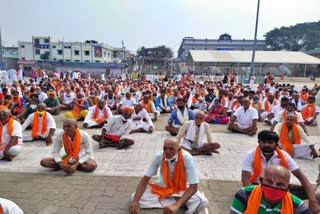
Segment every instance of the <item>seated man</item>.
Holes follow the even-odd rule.
[[[11,91],[12,97],[12,102],[14,103],[14,107],[12,111],[12,114],[16,116],[17,115],[22,114],[20,113],[24,112],[25,108],[25,102],[23,98],[21,97],[20,97],[19,93],[16,89],[12,89]]]
[[[292,103],[288,103],[285,109],[277,113],[277,114],[274,119],[273,124],[270,130],[273,131],[275,127],[277,124],[282,122],[285,121],[286,116],[289,115],[295,115],[297,118],[297,124],[299,124],[303,129],[308,136],[308,133],[302,117],[301,113],[295,111],[294,108],[294,104]]]
[[[313,213],[318,213],[319,209],[319,206],[316,199],[311,185],[308,179],[299,168],[295,161],[291,158],[289,154],[278,148],[279,136],[274,132],[267,130],[262,130],[258,135],[258,143],[259,145],[255,148],[247,152],[245,156],[243,161],[241,178],[243,186],[247,186],[260,183],[260,178],[263,177],[263,170],[269,165],[280,165],[286,168],[291,171],[294,176],[299,180],[302,186],[294,185],[290,185],[290,193],[292,193],[303,200],[309,199],[309,206]]]
[[[156,121],[160,112],[156,110],[154,103],[151,99],[150,101],[150,96],[147,94],[146,93],[143,97],[143,98],[140,102],[145,110],[146,110],[150,117],[154,121]]]
[[[303,111],[302,110],[302,108],[305,104],[300,98],[300,97],[298,93],[293,93],[292,95],[292,99],[290,101],[292,104],[293,102],[295,106],[295,110],[299,112]]]
[[[252,99],[251,106],[252,107],[258,111],[259,121],[262,121],[267,118],[263,117],[261,116],[265,116],[264,111],[262,104],[259,99],[259,96],[258,95],[254,95]]]
[[[45,141],[47,146],[50,146],[52,143],[52,137],[56,129],[56,125],[55,121],[53,117],[50,113],[46,112],[46,106],[44,103],[40,103],[37,107],[36,112],[30,114],[23,124],[22,129],[24,130],[31,125],[32,127],[32,131],[31,133],[32,137],[31,141],[36,140],[43,140]]]
[[[111,110],[116,110],[117,102],[117,98],[114,94],[112,90],[113,89],[109,89],[107,92],[107,94],[101,99],[103,99],[107,102],[106,103],[110,109]]]
[[[180,144],[181,148],[187,151],[192,155],[210,155],[213,153],[220,153],[216,150],[220,148],[220,144],[216,143],[213,143],[213,142],[210,129],[209,124],[205,122],[204,121],[205,114],[202,112],[197,112],[195,115],[195,119],[190,121],[185,122],[180,129],[177,135],[178,143],[179,141],[179,144],[182,138],[182,140],[181,144]],[[208,136],[207,137],[207,143],[204,143],[204,135]]]
[[[53,158],[46,158],[40,161],[40,165],[44,167],[55,169],[60,169],[67,173],[73,173],[77,170],[87,172],[91,172],[95,170],[97,166],[96,162],[93,159],[93,147],[91,142],[90,137],[87,133],[83,131],[78,129],[77,122],[75,119],[66,119],[63,124],[63,130],[55,138],[53,146],[53,153],[52,151]],[[67,155],[62,156],[59,154],[63,146],[64,149]]]
[[[94,89],[91,89],[89,92],[89,96],[86,98],[88,101],[90,107],[93,106],[95,106],[98,102],[98,97],[97,97]]]
[[[304,124],[307,125],[314,126],[320,123],[320,117],[319,115],[320,111],[320,107],[315,105],[315,102],[316,100],[314,96],[310,96],[309,98],[308,96],[308,102],[307,104],[303,106],[301,111],[302,117],[304,121]]]
[[[5,95],[4,99],[1,103],[1,106],[3,106],[7,108],[11,111],[12,111],[15,105],[14,101],[13,103],[12,100],[12,96],[10,95]]]
[[[271,110],[271,111],[268,116],[268,118],[264,121],[269,125],[273,125],[274,121],[274,117],[280,112],[284,110],[287,106],[289,102],[289,99],[286,97],[282,97],[280,101],[280,104],[274,105]],[[270,103],[266,103],[265,102],[265,107],[264,105],[266,112],[268,108],[269,108],[269,104]],[[268,105],[268,107],[266,107],[266,104]],[[268,98],[270,96],[269,94]]]
[[[154,128],[153,122],[152,121],[146,110],[143,107],[141,103],[138,103],[134,108],[134,112],[131,117],[133,125],[132,130],[128,133],[131,134],[141,132],[148,133],[152,133]],[[146,120],[146,122],[143,121]]]
[[[136,99],[133,97],[132,97],[130,92],[126,92],[125,97],[121,99],[120,103],[118,105],[117,110],[120,115],[122,112],[122,108],[128,107],[133,109],[136,104]]]
[[[277,165],[268,165],[264,171],[264,175],[262,179],[261,184],[253,186],[246,186],[239,190],[236,194],[233,200],[231,208],[230,214],[249,213],[281,213],[303,213],[311,213],[307,206],[304,203],[304,201],[289,192],[288,192],[290,180],[290,172],[284,167]]]
[[[115,147],[118,149],[122,149],[130,146],[134,144],[134,141],[125,137],[130,131],[132,128],[132,123],[130,119],[132,114],[134,110],[132,108],[128,107],[124,107],[123,109],[122,107],[122,115],[116,115],[108,119],[107,122],[102,129],[101,135],[93,135],[91,138],[99,143],[99,148],[111,147]]]
[[[22,128],[20,123],[16,121],[11,117],[11,113],[8,109],[1,107],[0,114],[0,141],[0,160],[12,161],[14,157],[18,155],[21,151],[23,147],[22,138]]]
[[[45,105],[46,103],[47,108],[46,110],[52,115],[58,115],[60,113],[60,109],[59,107],[60,103],[58,97],[56,95],[55,91],[49,91],[48,94],[48,98],[46,98],[43,102]]]
[[[72,118],[77,120],[84,119],[88,113],[89,104],[87,100],[85,99],[83,93],[78,91],[77,96],[71,104],[72,108],[72,112],[66,112],[65,115],[66,118]]]
[[[266,123],[270,125],[273,118],[271,111],[272,111],[273,107],[277,105],[278,103],[276,99],[275,99],[273,94],[269,94],[267,98],[262,102],[262,109],[265,111],[260,114],[261,119],[263,119]]]
[[[165,213],[175,213],[181,206],[186,205],[188,210],[184,213],[190,214],[199,212],[208,206],[208,201],[203,194],[198,191],[198,186],[199,180],[193,157],[187,152],[179,148],[179,142],[173,138],[169,138],[164,141],[163,151],[156,154],[151,164],[147,170],[144,176],[139,183],[135,193],[133,195],[129,210],[131,214],[138,214],[140,208],[163,208]],[[152,176],[156,175],[159,167],[160,167],[160,175],[158,181],[152,184],[149,183]]]
[[[163,87],[160,91],[160,95],[157,96],[154,101],[155,102],[155,106],[157,110],[161,113],[170,113],[173,109],[170,102],[169,101],[166,94],[166,89],[164,88]]]
[[[195,109],[199,109],[201,111],[205,110],[207,107],[206,103],[203,97],[202,98],[198,92],[197,91],[193,97],[192,96],[191,102],[190,109],[194,110]]]
[[[60,102],[61,102],[60,106],[59,106],[61,110],[72,110],[72,105],[73,101],[75,98],[75,96],[70,87],[66,87],[65,90],[66,91],[62,93],[61,91],[60,96]]]
[[[113,116],[113,115],[109,108],[106,104],[104,100],[98,100],[96,105],[89,107],[89,111],[87,115],[84,120],[83,125],[84,128],[97,127],[102,127],[107,120],[109,118]]]
[[[246,134],[251,136],[255,134],[257,130],[257,121],[259,117],[258,114],[257,110],[251,107],[250,104],[250,100],[246,97],[243,101],[243,106],[239,107],[234,113],[231,118],[228,128],[231,132],[234,132]]]
[[[314,159],[318,157],[318,155],[314,147],[314,143],[312,145],[308,137],[304,131],[300,126],[296,124],[297,117],[294,115],[287,115],[286,120],[281,123],[277,124],[274,131],[279,135],[280,139],[279,141],[280,147],[282,147],[291,157],[296,158],[303,158],[310,159],[311,157]],[[306,143],[307,144],[302,144],[302,140]]]
[[[170,116],[168,120],[168,124],[165,128],[170,134],[174,136],[178,134],[179,129],[185,122],[190,120],[194,120],[194,112],[190,109],[187,108],[185,102],[183,98],[178,98],[177,101],[177,108],[171,112]]]

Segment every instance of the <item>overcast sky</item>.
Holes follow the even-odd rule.
[[[122,39],[127,48],[135,53],[139,46],[152,47],[159,45],[165,45],[173,49],[176,54],[183,37],[190,36],[197,38],[217,39],[221,33],[230,33],[233,39],[253,39],[257,4],[257,0],[56,0],[52,1],[38,0],[0,0],[0,22],[3,43],[7,46],[17,45],[17,41],[31,41],[32,36],[51,36],[54,40],[75,41],[96,40],[110,45],[114,47],[120,47]],[[320,21],[320,0],[261,0],[258,38],[262,40],[265,33],[277,27],[294,25],[298,23]]]

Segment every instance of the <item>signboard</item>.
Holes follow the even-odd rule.
[[[16,62],[20,65],[35,65],[36,64],[34,60],[19,60]]]
[[[2,52],[2,56],[6,58],[14,58],[18,59],[19,57],[19,55],[18,48],[12,47],[3,47]]]
[[[49,49],[50,45],[48,44],[34,44],[35,49],[36,48],[45,49]]]
[[[99,58],[103,57],[102,56],[102,46],[93,46],[94,50],[94,57]]]

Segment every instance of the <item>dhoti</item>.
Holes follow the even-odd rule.
[[[180,192],[179,194],[175,194],[168,197],[162,200],[156,195],[151,193],[151,187],[149,186],[148,185],[145,191],[141,197],[139,201],[139,204],[140,208],[164,208],[168,206],[172,205],[176,202],[175,198],[180,197],[183,195],[184,191]],[[206,197],[201,193],[198,190],[186,203],[188,210],[184,213],[189,214],[199,212],[208,206],[208,201]],[[133,199],[135,192],[132,196],[132,200]]]
[[[23,146],[23,144],[18,144],[16,145],[11,147],[9,150],[10,155],[14,157],[18,155],[22,150]],[[6,144],[1,144],[0,147],[0,159],[2,159],[4,157],[3,152],[5,148],[8,145]]]
[[[309,145],[303,144],[294,144],[293,146],[294,150],[294,154],[293,158],[297,158],[312,159],[311,153],[311,149]]]

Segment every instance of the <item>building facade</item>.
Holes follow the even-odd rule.
[[[230,34],[223,34],[221,35],[220,35],[219,39],[196,39],[192,37],[184,37],[178,51],[178,57],[177,57],[180,62],[185,62],[188,56],[189,51],[192,50],[220,50],[224,51],[233,50],[253,50],[254,40],[239,39],[233,40]],[[265,50],[267,49],[266,45],[265,40],[257,40],[256,45],[256,50]]]
[[[41,67],[51,70],[63,71],[78,70],[85,72],[90,72],[95,71],[100,72],[113,72],[120,73],[125,72],[125,63],[124,65],[126,49],[120,48],[114,48],[106,44],[92,40],[88,40],[85,42],[52,41],[52,37],[32,37],[32,42],[18,41],[19,57],[18,64],[24,66],[27,70],[32,68]]]

